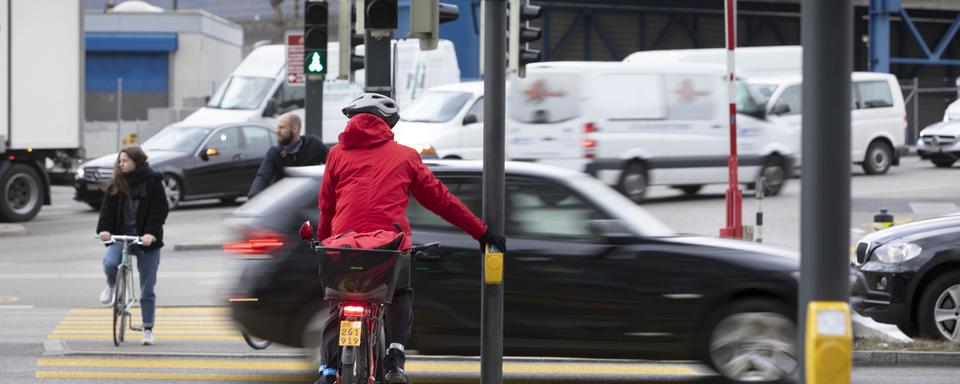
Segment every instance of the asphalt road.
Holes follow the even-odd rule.
[[[223,309],[225,293],[236,277],[235,260],[217,250],[173,251],[177,248],[218,245],[229,237],[221,222],[234,207],[203,201],[172,212],[165,230],[168,246],[163,253],[157,290],[159,303],[157,346],[139,346],[136,332],[119,349],[110,342],[109,314],[96,299],[105,282],[100,262],[104,248],[93,238],[96,216],[86,205],[72,201],[72,188],[55,187],[52,206],[46,206],[35,220],[21,225],[0,224],[0,383],[56,382],[60,383],[125,382],[257,382],[310,380],[312,367],[300,350],[273,346],[263,351],[254,351],[245,345]],[[889,208],[899,222],[955,212],[960,204],[960,167],[942,170],[910,157],[888,175],[853,177],[852,242],[869,229],[871,217],[881,207]],[[702,364],[685,362],[667,363],[636,361],[530,360],[510,360],[505,368],[506,382],[717,382],[716,377]],[[724,187],[714,185],[692,199],[667,188],[655,188],[643,207],[680,232],[715,235],[724,222]],[[794,178],[781,195],[763,200],[766,215],[765,242],[792,247],[799,245],[800,182]],[[960,367],[859,367],[854,370],[854,383],[956,383]],[[411,357],[409,368],[417,382],[475,382],[479,364],[476,358]],[[744,203],[744,218],[752,218],[756,201],[748,197]]]

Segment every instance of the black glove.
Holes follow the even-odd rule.
[[[506,241],[504,237],[496,234],[492,232],[488,229],[480,238],[479,241],[481,250],[481,254],[486,252],[486,246],[489,245],[494,247],[498,249],[505,254],[506,250]]]

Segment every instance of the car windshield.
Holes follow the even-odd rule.
[[[777,84],[759,84],[753,83],[747,85],[752,94],[758,97],[758,101],[763,104],[766,104],[769,99],[777,88]]]
[[[203,140],[212,129],[208,127],[168,127],[161,130],[143,142],[141,146],[144,150],[165,151],[177,151],[182,152],[191,151],[197,148]]]
[[[261,105],[274,81],[272,78],[258,77],[230,76],[227,80],[217,91],[206,106],[210,108],[229,109],[245,109],[247,110],[256,109]]]
[[[471,93],[466,92],[448,91],[428,91],[421,95],[407,107],[400,110],[400,120],[408,122],[443,123],[452,120],[471,97]]]
[[[765,107],[764,98],[760,95],[758,91],[753,89],[741,80],[737,80],[736,85],[736,107],[737,113],[752,116],[761,116]]]

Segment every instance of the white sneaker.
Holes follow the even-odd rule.
[[[154,339],[153,335],[152,330],[145,330],[143,333],[142,341],[142,345],[153,345],[154,343]]]
[[[105,304],[109,304],[113,301],[114,295],[114,287],[107,285],[101,293],[99,298],[101,303]]]

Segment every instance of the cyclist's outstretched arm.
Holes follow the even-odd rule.
[[[431,172],[416,155],[414,181],[411,186],[411,193],[418,202],[426,208],[449,222],[455,225],[478,241],[487,230],[486,225],[467,208],[457,197],[450,193],[443,183],[435,177]]]
[[[332,220],[335,214],[336,208],[336,176],[333,170],[336,166],[337,150],[332,150],[327,158],[326,167],[325,167],[320,190],[318,196],[318,203],[320,212],[320,216],[318,226],[318,240],[323,240],[330,237],[332,229]]]
[[[251,185],[250,189],[248,193],[248,198],[252,198],[268,187],[276,180],[277,176],[275,171],[277,167],[275,163],[275,158],[279,156],[278,152],[280,151],[278,147],[272,146],[267,152],[261,163],[254,180]]]

